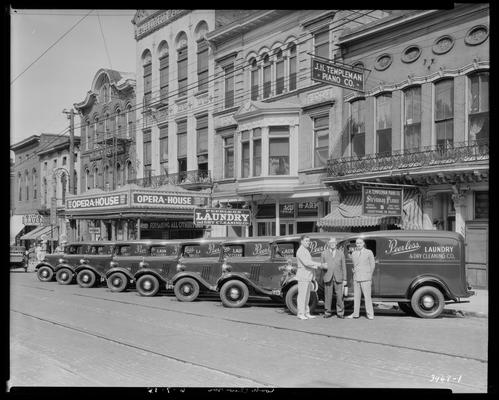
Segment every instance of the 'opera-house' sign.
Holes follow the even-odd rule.
[[[133,193],[133,203],[136,205],[143,205],[166,206],[190,206],[194,204],[194,199],[192,196],[188,196],[165,194],[139,193]]]
[[[194,224],[199,225],[250,225],[250,210],[246,209],[215,208],[196,208],[194,211]]]
[[[122,194],[104,195],[91,197],[87,198],[75,199],[67,200],[67,209],[78,209],[104,207],[113,207],[127,205],[127,194],[120,193]]]

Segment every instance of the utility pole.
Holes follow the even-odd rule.
[[[69,185],[69,193],[76,194],[76,191],[74,185],[74,111],[72,107],[69,111],[65,109],[62,112],[68,115],[67,117],[70,121],[70,125],[69,132],[70,133],[69,140],[69,181],[68,179]]]

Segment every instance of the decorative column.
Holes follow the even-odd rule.
[[[469,187],[461,187],[453,186],[453,192],[451,196],[454,203],[455,213],[455,225],[456,232],[461,234],[465,238],[465,224],[467,207],[466,204],[466,196],[469,191]]]

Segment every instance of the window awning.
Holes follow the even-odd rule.
[[[40,226],[29,232],[21,237],[21,240],[40,240],[44,238],[50,241],[56,241],[59,239],[55,236],[56,232],[56,231],[55,227],[47,226]],[[46,237],[41,237],[44,236]]]
[[[24,227],[25,226],[22,222],[22,215],[12,215],[10,218],[10,244],[14,244],[15,242],[15,238]]]
[[[413,229],[422,229],[422,213],[420,204],[420,195],[413,191],[404,191],[403,212],[403,216],[367,216],[362,214],[362,196],[360,193],[346,195],[338,206],[328,215],[318,220],[317,227],[359,227],[376,226],[381,224],[396,225],[402,229],[406,230]]]

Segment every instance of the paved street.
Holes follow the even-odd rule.
[[[134,291],[113,294],[106,287],[83,289],[76,285],[62,286],[55,282],[39,283],[34,273],[13,273],[11,277],[11,301],[10,386],[98,386],[241,387],[329,387],[448,388],[455,392],[485,392],[487,380],[487,318],[463,317],[448,315],[432,320],[409,317],[394,310],[378,310],[375,320],[340,320],[336,318],[301,321],[287,313],[283,306],[260,300],[253,301],[250,306],[240,309],[225,309],[216,298],[188,303],[178,302],[174,296],[164,294],[151,298],[142,297]]]

